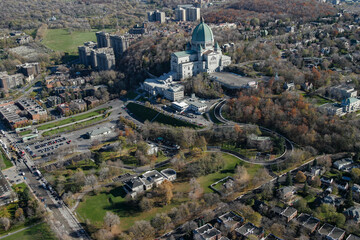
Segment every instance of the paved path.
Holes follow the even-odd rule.
[[[16,231],[12,232],[0,237],[0,239],[2,239],[10,236],[23,231],[33,227],[42,223],[44,222],[39,222],[37,223],[24,228],[20,229]]]

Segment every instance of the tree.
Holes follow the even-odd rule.
[[[250,179],[250,175],[248,174],[247,169],[243,166],[237,166],[235,170],[234,178],[236,183],[237,188],[239,191],[243,189],[246,186]]]
[[[278,237],[282,237],[284,234],[286,230],[284,225],[278,223],[274,223],[270,228],[270,232]]]
[[[132,235],[133,233],[134,239],[138,239],[149,240],[154,238],[155,232],[154,228],[152,227],[148,221],[142,220],[134,223],[134,224],[129,230],[129,231]]]
[[[24,221],[25,219],[24,212],[22,208],[18,208],[15,212],[15,216],[14,214],[16,220],[20,222]]]
[[[6,232],[10,227],[10,222],[9,218],[3,217],[1,217],[0,220],[0,224],[3,228]]]
[[[298,171],[295,177],[295,179],[298,183],[302,183],[306,181],[306,177],[304,173],[302,171]]]
[[[173,186],[171,182],[167,180],[166,180],[162,182],[157,191],[160,196],[161,201],[163,201],[165,205],[171,204],[170,203],[173,197],[173,193],[172,191],[174,187]]]
[[[200,198],[203,192],[203,190],[202,188],[196,179],[197,178],[191,178],[190,181],[190,187],[189,198],[192,200],[196,200]]]
[[[353,168],[351,171],[351,175],[353,179],[354,182],[360,184],[360,168]]]
[[[303,188],[303,194],[304,196],[308,195],[308,191],[309,189],[307,181],[305,181]]]
[[[286,176],[286,180],[285,184],[288,186],[292,186],[293,185],[291,172],[288,172]]]
[[[315,176],[312,180],[311,182],[311,186],[317,188],[321,186],[321,181],[319,176]]]
[[[151,221],[151,226],[155,228],[157,232],[164,232],[170,228],[171,224],[171,218],[169,217],[164,213],[160,214],[156,214],[156,215]]]
[[[97,179],[95,175],[91,174],[91,175],[85,177],[85,184],[92,187],[93,192],[94,190],[94,188],[97,183]]]
[[[351,207],[354,206],[353,197],[353,195],[352,186],[349,186],[349,190],[347,195],[346,204],[347,207]]]
[[[109,212],[107,211],[105,216],[104,219],[104,223],[107,228],[112,229],[112,227],[120,224],[120,220],[119,216],[111,212]]]
[[[151,199],[144,197],[143,197],[139,203],[140,210],[141,209],[144,213],[145,211],[149,211],[153,208],[154,204],[154,201]]]

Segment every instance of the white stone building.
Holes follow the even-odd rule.
[[[186,78],[197,75],[199,73],[204,72],[211,73],[217,71],[223,71],[224,66],[228,66],[231,62],[231,57],[223,55],[221,49],[218,44],[214,42],[214,37],[212,31],[208,25],[204,23],[202,19],[200,24],[193,31],[191,43],[187,50],[173,53],[171,56],[171,71],[175,73],[174,75],[174,79],[178,80]]]

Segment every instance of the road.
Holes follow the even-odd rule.
[[[56,199],[56,193],[52,194],[49,189],[45,189],[42,185],[47,183],[45,179],[35,176],[32,172],[32,168],[34,165],[29,155],[25,151],[25,154],[20,162],[14,162],[15,168],[18,173],[22,172],[25,173],[24,179],[30,190],[38,200],[43,202],[47,210],[51,212],[56,222],[55,226],[60,234],[68,236],[72,239],[90,239],[85,231],[69,209],[63,202],[61,199]],[[2,139],[9,147],[11,142],[12,143],[16,142],[15,134],[5,132],[5,138]]]

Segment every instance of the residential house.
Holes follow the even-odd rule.
[[[360,99],[351,97],[352,98],[348,98],[344,100],[343,100],[341,104],[343,108],[343,112],[349,113],[358,111],[359,109],[360,111]]]
[[[83,111],[85,111],[87,107],[87,103],[82,99],[74,99],[76,100],[72,100],[69,105],[72,108],[74,108],[74,110]]]
[[[243,239],[244,239],[251,235],[256,237],[259,239],[263,238],[264,236],[264,230],[261,226],[260,228],[255,226],[255,225],[249,222],[240,227],[235,229],[236,235]]]
[[[343,212],[345,216],[349,219],[353,219],[355,222],[360,223],[360,207],[352,206],[354,207],[351,207],[347,209]]]
[[[164,177],[170,181],[172,181],[176,180],[177,175],[175,170],[171,169],[172,168],[168,168],[163,170],[162,169],[161,173]]]
[[[126,192],[130,194],[131,197],[135,197],[138,193],[142,193],[144,191],[144,187],[143,183],[140,179],[135,177],[129,180],[125,181],[123,187]]]
[[[69,113],[70,111],[69,104],[65,103],[61,104],[59,104],[56,108],[61,115],[65,115]]]
[[[286,91],[291,91],[295,90],[295,85],[292,81],[292,83],[289,83],[285,82],[283,86],[283,89]]]
[[[297,220],[302,227],[307,230],[311,233],[313,233],[319,225],[320,224],[320,220],[316,218],[311,216],[311,215],[303,213],[301,213],[297,219]]]
[[[348,240],[360,240],[360,237],[359,237],[355,235],[351,234],[345,239]]]
[[[253,209],[263,215],[267,215],[269,211],[269,206],[264,203],[264,202],[257,200],[255,200],[253,207]]]
[[[345,231],[339,228],[333,226],[327,223],[325,223],[318,231],[319,234],[327,239],[332,240],[342,240],[345,236]]]
[[[193,231],[193,239],[196,240],[218,240],[221,236],[221,232],[208,223],[198,228]]]
[[[332,184],[333,183],[333,179],[331,178],[325,177],[321,177],[320,179],[323,184],[328,185]]]
[[[263,240],[282,240],[282,239],[272,234],[270,234]]]
[[[235,213],[231,211],[230,211],[218,217],[217,221],[228,230],[231,231],[232,231],[237,228],[238,228],[244,223],[244,219],[242,217]]]
[[[349,187],[349,186],[348,182],[344,181],[338,181],[340,182],[336,182],[338,183],[336,184],[339,190],[341,190],[346,191]]]
[[[333,163],[333,165],[336,169],[341,170],[342,170],[347,166],[352,164],[354,162],[349,158],[345,158],[340,160],[339,160]]]
[[[57,105],[62,103],[62,101],[60,97],[56,96],[51,96],[47,98],[47,106],[49,107],[53,107]]]
[[[152,170],[146,172],[140,176],[140,180],[144,183],[145,186],[145,190],[148,190],[154,187],[158,187],[165,179],[163,175],[161,174],[156,170]]]
[[[295,187],[293,186],[287,186],[279,189],[277,191],[278,196],[282,201],[291,203],[294,199],[295,195]]]
[[[93,96],[88,96],[90,97],[85,97],[84,99],[86,102],[88,106],[89,109],[89,107],[91,108],[96,107],[100,102],[98,98],[97,100],[97,98]]]

